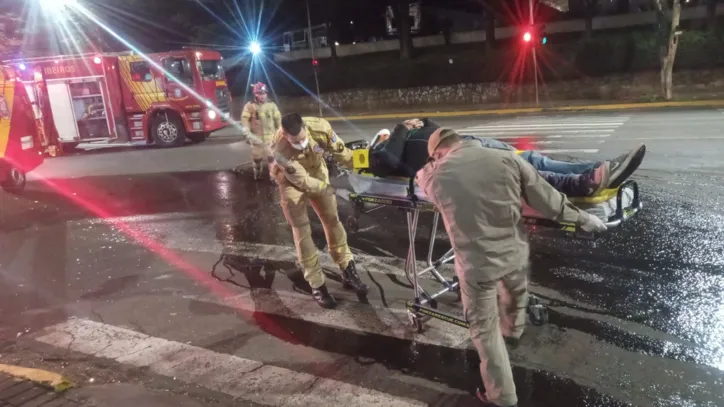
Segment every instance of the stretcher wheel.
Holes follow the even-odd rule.
[[[347,229],[351,231],[352,232],[357,232],[359,229],[359,224],[358,219],[353,216],[348,216],[345,221]]]
[[[529,300],[528,309],[528,313],[530,317],[532,323],[537,326],[541,326],[547,324],[549,319],[548,310],[546,305],[542,304],[538,298],[532,295]]]
[[[423,331],[422,322],[418,315],[414,313],[408,311],[408,317],[411,327],[416,331],[414,332],[420,333]]]

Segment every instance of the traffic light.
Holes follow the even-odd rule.
[[[318,65],[318,61],[317,59],[313,59],[312,61],[312,65],[315,67],[319,66]]]

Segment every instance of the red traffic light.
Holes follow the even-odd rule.
[[[312,62],[313,66],[317,66],[318,64],[318,60],[314,59]]]
[[[523,36],[523,40],[526,42],[530,42],[532,38],[532,36],[530,32],[525,32]]]

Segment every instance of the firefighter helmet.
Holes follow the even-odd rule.
[[[267,88],[265,84],[261,82],[252,85],[252,87],[254,95],[259,95],[268,93],[267,92]]]

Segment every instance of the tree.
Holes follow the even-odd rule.
[[[487,49],[491,51],[495,48],[495,44],[496,40],[495,31],[496,13],[493,6],[490,0],[481,0],[481,4],[483,7],[483,12],[485,16],[485,44]]]
[[[714,31],[717,25],[717,18],[716,11],[718,0],[707,0],[707,26],[709,30]]]
[[[5,12],[0,14],[0,57],[4,58],[14,56],[19,50],[22,45],[23,31],[22,19],[13,13]]]
[[[681,4],[680,0],[673,0],[671,9],[669,11],[667,0],[654,0],[657,12],[658,29],[660,34],[661,44],[660,52],[661,66],[661,85],[662,95],[665,100],[671,100],[673,96],[673,70],[676,53],[678,46],[680,16],[681,12]]]
[[[341,19],[340,14],[340,6],[341,2],[338,0],[328,0],[328,7],[326,7],[328,20],[328,41],[330,48],[331,56],[334,61],[337,61],[337,48],[336,44],[339,40],[340,36],[340,23]]]
[[[597,12],[598,8],[599,0],[582,0],[582,4],[584,9],[585,27],[585,38],[591,38],[593,33],[593,19]]]
[[[407,60],[412,59],[413,53],[413,44],[411,32],[410,15],[410,7],[409,0],[396,0],[396,16],[400,45],[400,54],[402,59]]]

